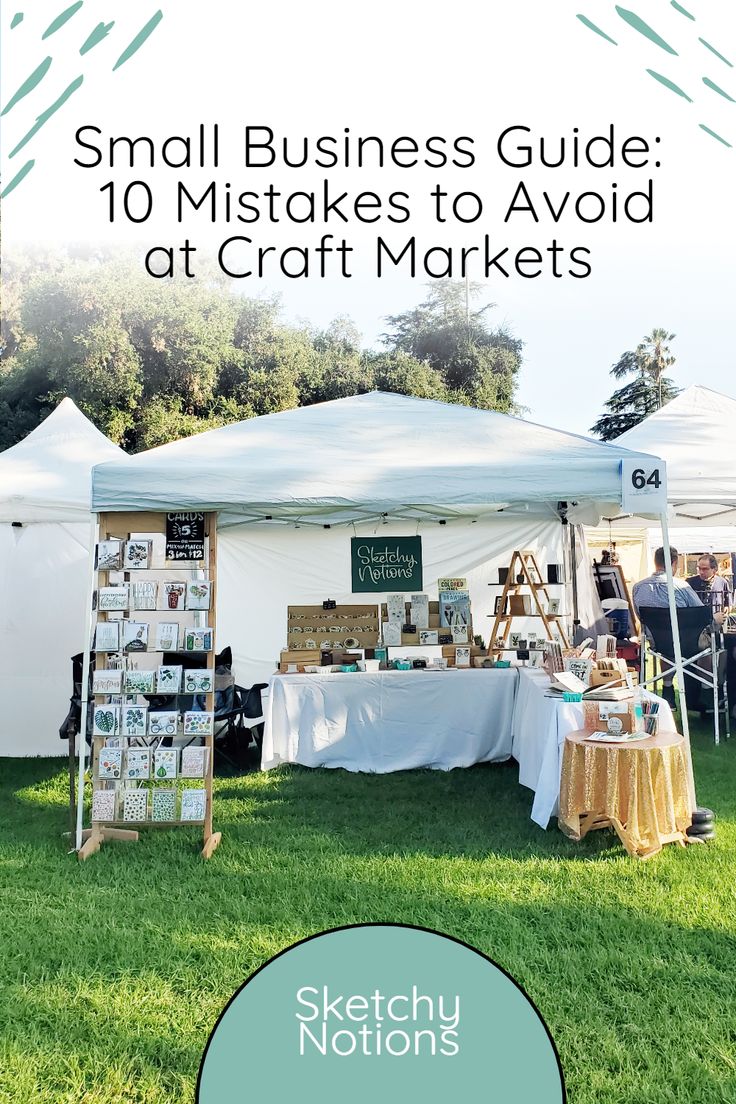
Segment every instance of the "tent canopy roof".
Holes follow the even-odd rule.
[[[124,462],[125,454],[96,428],[77,407],[69,397],[63,399],[53,412],[23,440],[0,454],[0,522],[17,522],[86,521],[90,514],[90,471],[95,464],[111,460]]]
[[[736,525],[736,449],[733,442],[736,429],[736,399],[694,384],[639,424],[616,439],[615,444],[631,449],[647,451],[665,460],[667,465],[668,497],[673,523],[680,525]]]
[[[124,462],[99,465],[93,471],[93,510],[220,510],[220,524],[248,520],[296,520],[318,524],[374,519],[381,516],[428,518],[476,517],[502,510],[546,515],[555,514],[558,500],[596,505],[621,503],[620,460],[633,453],[618,447],[536,425],[499,413],[394,394],[374,392],[247,420],[153,449]]]

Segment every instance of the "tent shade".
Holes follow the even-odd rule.
[[[93,465],[110,460],[125,463],[125,454],[96,428],[76,406],[70,398],[65,398],[47,418],[18,444],[0,453],[0,522],[9,523],[90,522],[90,472]]]
[[[688,388],[665,406],[616,439],[615,444],[631,449],[647,451],[664,459],[667,465],[668,501],[672,523],[684,526],[702,525],[713,526],[736,525],[736,449],[733,442],[736,429],[736,399],[697,385]],[[628,517],[620,524],[636,524]]]
[[[92,506],[95,511],[199,509],[220,511],[220,525],[248,520],[293,520],[323,524],[373,519],[382,515],[407,518],[480,517],[501,510],[547,517],[556,513],[558,500],[585,505],[575,520],[594,520],[606,509],[621,509],[621,459],[637,455],[623,448],[533,424],[498,413],[393,394],[375,392],[243,421],[163,446],[120,463],[99,464],[93,471]]]

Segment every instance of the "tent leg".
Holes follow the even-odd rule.
[[[670,548],[669,530],[666,512],[662,512],[661,517],[661,526],[668,593],[668,601],[673,642],[675,666],[678,684],[682,731],[686,743],[691,807],[691,812],[697,808],[690,742],[689,723],[683,666],[676,607]]]
[[[92,631],[92,605],[95,580],[95,554],[99,528],[99,520],[97,515],[93,515],[90,524],[90,539],[87,597],[85,624],[84,654],[82,675],[80,732],[79,732],[77,796],[76,836],[75,847],[78,853],[82,848],[82,838],[84,807],[84,784],[87,748],[87,724],[91,646],[90,635]],[[100,849],[94,846],[93,850]]]

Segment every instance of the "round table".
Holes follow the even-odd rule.
[[[591,730],[583,730],[567,735],[564,746],[560,788],[558,823],[562,831],[572,839],[579,842],[591,829],[613,827],[629,854],[641,858],[648,858],[660,851],[665,843],[676,842],[683,845],[687,842],[686,831],[691,822],[686,751],[684,737],[676,732],[664,732],[634,740],[608,743],[590,740]]]

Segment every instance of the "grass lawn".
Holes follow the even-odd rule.
[[[0,1101],[16,1104],[189,1104],[204,1043],[224,1004],[252,970],[288,943],[324,928],[361,921],[390,920],[424,925],[463,938],[496,960],[522,984],[546,1019],[558,1046],[572,1104],[719,1104],[736,1102],[736,739],[716,749],[702,732],[693,739],[699,802],[717,811],[718,841],[706,847],[670,848],[646,864],[629,859],[608,831],[573,845],[554,829],[544,833],[529,821],[531,794],[517,785],[515,764],[378,776],[294,768],[216,780],[216,823],[224,841],[209,864],[199,860],[195,830],[149,831],[138,844],[108,844],[84,865],[66,853],[66,773],[61,760],[0,760]],[[247,1053],[244,1049],[244,1092],[247,1086]]]

